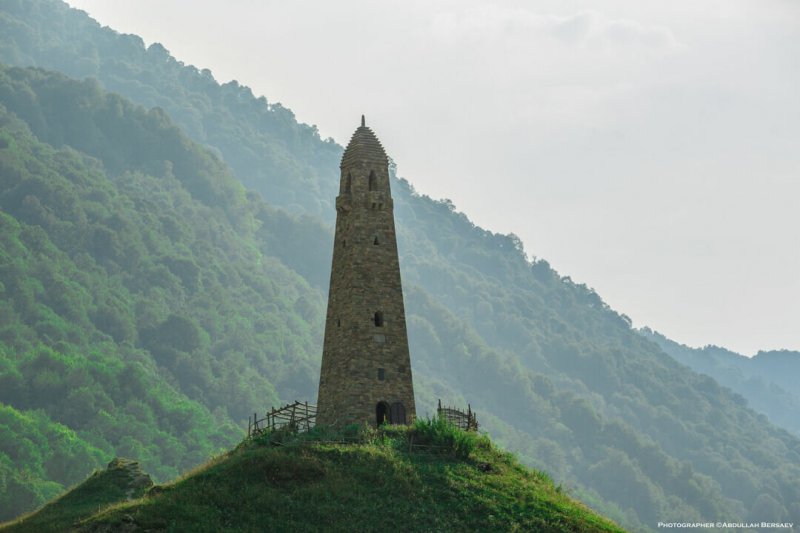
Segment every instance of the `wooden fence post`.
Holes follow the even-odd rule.
[[[289,403],[279,408],[271,407],[264,415],[264,419],[260,420],[257,417],[257,412],[254,412],[252,418],[248,417],[248,437],[252,437],[263,431],[272,431],[276,430],[280,427],[288,427],[295,431],[310,431],[316,422],[317,410],[317,406],[311,404],[307,401],[301,402],[296,399],[293,403]]]

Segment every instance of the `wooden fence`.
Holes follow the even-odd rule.
[[[264,432],[272,431],[286,427],[298,432],[308,431],[316,425],[317,406],[304,402],[297,401],[279,408],[273,408],[264,414],[263,418],[259,418],[255,412],[248,420],[248,437],[256,436]],[[442,407],[441,398],[438,402],[437,414],[439,418],[444,420],[463,430],[470,431],[478,431],[476,413],[472,411],[469,404],[466,412],[453,407]]]
[[[316,423],[317,406],[304,402],[295,401],[294,403],[286,405],[277,409],[273,408],[263,416],[260,420],[255,412],[248,422],[248,437],[256,436],[264,432],[271,431],[286,427],[290,428],[294,431],[302,432],[310,430]]]
[[[443,419],[461,429],[467,431],[478,431],[478,424],[475,412],[471,411],[471,406],[469,403],[467,412],[451,407],[443,407],[440,398],[438,402],[437,414],[440,419]]]

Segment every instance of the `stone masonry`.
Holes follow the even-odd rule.
[[[336,201],[337,216],[318,401],[317,425],[340,426],[354,423],[375,425],[382,422],[410,423],[416,415],[403,299],[388,170],[388,158],[381,144],[362,117],[362,124],[355,132],[344,153],[341,163],[340,191]]]

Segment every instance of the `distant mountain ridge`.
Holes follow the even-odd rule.
[[[784,350],[778,351],[761,351],[755,356],[751,358],[717,346],[708,346],[696,349],[681,345],[645,327],[641,332],[645,337],[657,343],[667,354],[696,371],[710,376],[746,399],[753,408],[767,415],[773,423],[785,428],[797,435],[800,434],[800,419],[797,415],[800,410],[800,352]]]
[[[94,75],[100,82],[78,81],[40,70],[6,69],[0,84],[0,104],[7,107],[0,208],[15,239],[5,257],[26,257],[17,269],[3,271],[5,324],[11,324],[0,337],[0,365],[5,365],[0,428],[15,419],[13,436],[0,442],[0,471],[23,484],[31,498],[17,503],[0,491],[0,509],[9,515],[41,502],[80,475],[79,468],[107,461],[113,453],[137,457],[159,479],[202,460],[202,455],[233,440],[248,411],[282,400],[313,398],[318,374],[324,296],[330,264],[332,203],[341,148],[295,121],[285,108],[269,105],[237,84],[216,85],[209,73],[181,65],[156,44],[145,50],[139,38],[117,34],[56,0],[1,0],[0,7],[0,61],[62,70],[73,76]],[[450,203],[417,194],[406,180],[392,180],[418,406],[432,409],[437,397],[472,404],[495,440],[548,472],[585,501],[632,530],[653,531],[658,520],[697,520],[733,517],[800,521],[800,442],[744,406],[745,400],[679,364],[635,331],[592,290],[556,273],[545,261],[529,262],[514,235],[497,235],[477,227]],[[75,435],[87,444],[85,454],[71,451],[50,435],[35,436],[34,427]],[[30,447],[7,447],[26,440],[52,443],[53,458],[37,461]],[[38,464],[36,485],[13,467]],[[37,406],[22,392],[33,387],[47,391]],[[73,404],[94,415],[77,427]],[[157,100],[165,109],[137,109],[127,97],[149,108]],[[132,389],[114,381],[136,375]],[[144,143],[150,137],[169,141],[163,146]],[[63,476],[55,465],[68,465],[71,473]],[[235,178],[261,193],[246,192]],[[125,97],[105,93],[111,85]]]
[[[788,350],[772,350],[770,351],[760,351],[750,360],[755,372],[795,394],[800,398],[800,382],[797,378],[800,374],[800,352]]]

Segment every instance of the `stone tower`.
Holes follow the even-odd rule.
[[[408,423],[416,416],[411,369],[388,169],[388,157],[372,130],[365,126],[363,115],[361,125],[355,132],[342,157],[339,195],[336,199],[337,217],[319,390],[317,425],[340,426],[354,423],[375,425],[384,421],[396,424]]]

